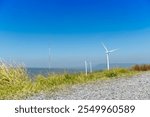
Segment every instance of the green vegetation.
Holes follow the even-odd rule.
[[[93,73],[89,73],[87,77],[85,74],[86,73],[68,74],[67,73],[61,74],[50,74],[46,77],[45,77],[41,75],[36,76],[34,80],[31,80],[31,79],[28,75],[26,70],[21,66],[14,66],[6,64],[2,62],[0,64],[0,99],[24,99],[24,98],[35,94],[41,92],[53,91],[63,87],[65,86],[77,84],[82,83],[86,83],[90,81],[100,80],[104,80],[113,78],[117,78],[130,76],[136,74],[137,72],[132,70],[120,68],[111,69],[110,71],[97,71]]]

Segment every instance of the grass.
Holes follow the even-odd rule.
[[[150,69],[150,64],[144,64],[142,65],[136,65],[132,66],[132,68],[131,69],[135,71],[149,71]]]
[[[24,98],[35,94],[41,92],[53,91],[63,87],[65,86],[79,84],[86,83],[92,81],[99,80],[103,80],[115,78],[126,77],[136,74],[137,72],[132,69],[133,70],[129,69],[118,68],[112,69],[109,71],[97,71],[93,73],[89,73],[86,77],[85,73],[67,74],[68,73],[60,74],[50,74],[46,77],[41,75],[36,76],[34,80],[31,80],[31,79],[28,75],[26,70],[21,66],[15,66],[0,62],[0,99],[24,99]]]

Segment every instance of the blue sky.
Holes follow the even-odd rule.
[[[112,63],[150,63],[150,1],[148,0],[79,0],[11,0],[0,0],[0,57],[5,60],[10,61],[14,61],[18,63],[23,63],[29,67],[48,67],[48,48],[51,48],[51,67],[78,67],[83,65],[85,59],[91,61],[95,65],[101,63],[105,63],[105,59],[104,50],[101,45],[101,42],[104,42],[109,49],[119,48],[119,50],[114,53],[110,56]]]

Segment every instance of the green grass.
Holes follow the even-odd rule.
[[[98,71],[91,73],[89,73],[86,77],[85,73],[67,74],[68,73],[60,74],[50,74],[46,77],[41,75],[36,76],[34,80],[31,81],[30,79],[31,79],[28,75],[25,69],[21,66],[15,66],[11,65],[1,62],[0,65],[0,99],[24,99],[24,98],[35,94],[41,92],[47,92],[56,90],[62,88],[66,86],[85,83],[92,81],[101,80],[111,79],[114,78],[118,78],[127,77],[139,73],[133,70],[120,68],[111,69],[110,71]]]

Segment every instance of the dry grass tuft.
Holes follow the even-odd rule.
[[[149,71],[150,69],[150,64],[145,64],[141,65],[136,65],[132,66],[131,70],[138,71]]]

